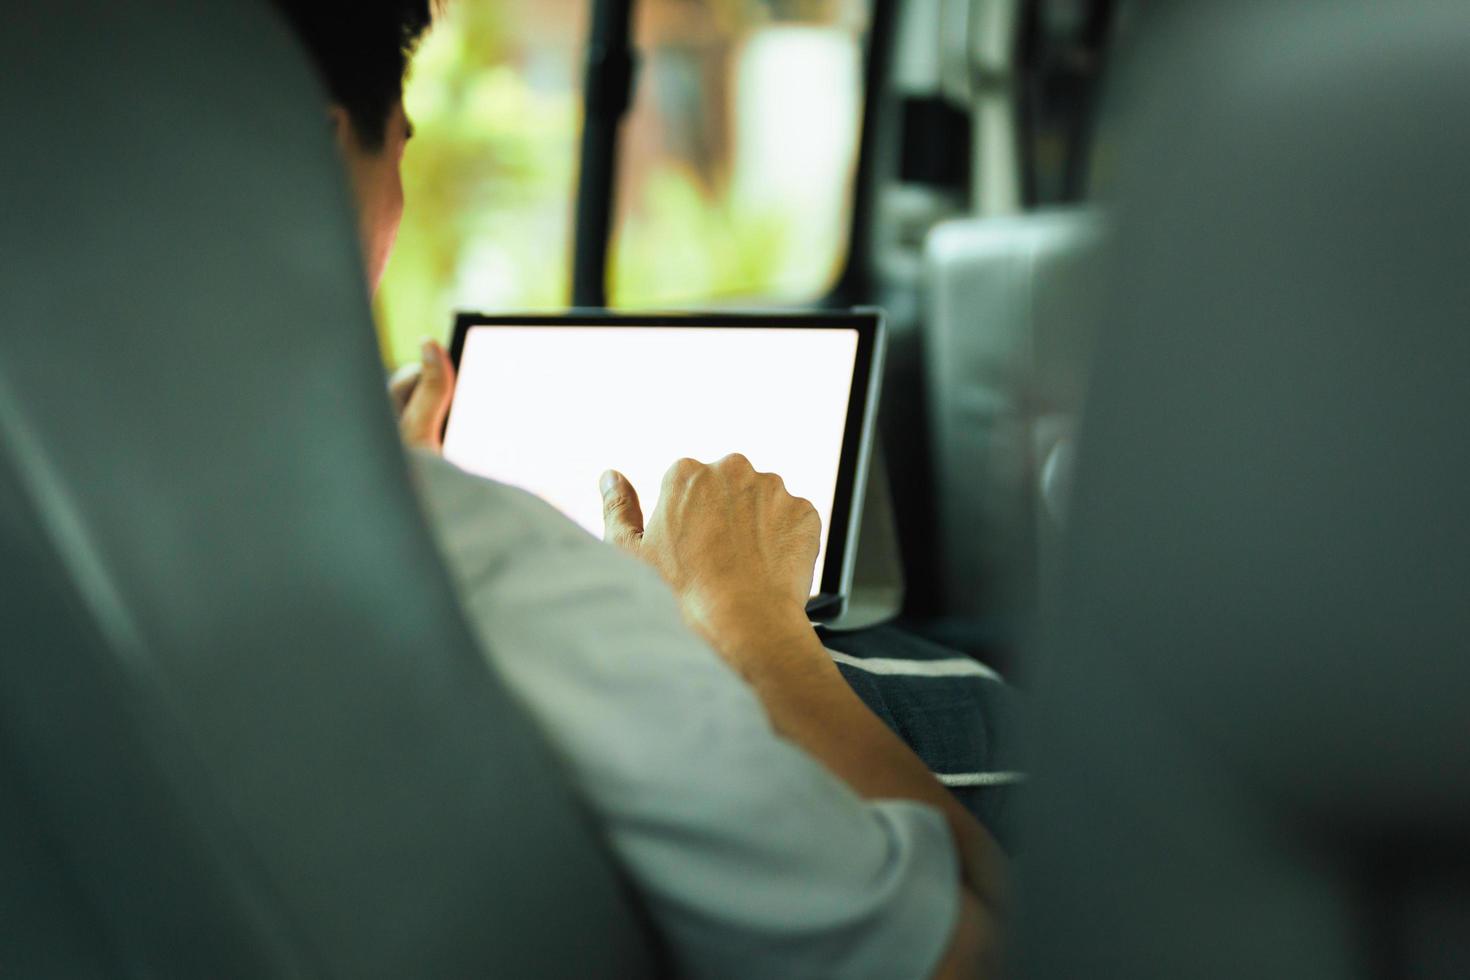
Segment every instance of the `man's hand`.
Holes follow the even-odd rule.
[[[420,362],[405,364],[394,373],[389,382],[389,391],[399,423],[401,437],[406,445],[438,451],[442,450],[442,432],[455,385],[455,372],[447,352],[435,341],[425,340],[422,345]]]
[[[745,457],[736,453],[708,466],[689,459],[678,460],[665,474],[658,508],[645,524],[636,492],[626,478],[612,470],[601,477],[606,540],[652,563],[679,596],[690,624],[729,657],[740,634],[756,626],[810,629],[805,616],[820,542],[820,520],[811,502],[790,495],[778,475],[757,472]]]
[[[934,980],[997,975],[1004,905],[1004,862],[993,840],[912,752],[856,697],[804,616],[819,548],[820,522],[811,504],[788,495],[778,476],[757,473],[743,456],[730,456],[711,466],[683,459],[667,471],[658,508],[645,525],[636,493],[623,475],[609,470],[602,478],[606,540],[651,562],[680,596],[686,618],[749,683],[760,698],[776,731],[809,753],[866,799],[910,799],[933,805],[948,821],[961,863],[960,916]]]

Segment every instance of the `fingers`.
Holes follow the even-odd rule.
[[[697,480],[715,475],[729,488],[759,487],[785,501],[802,513],[802,523],[814,522],[821,524],[814,506],[810,501],[790,494],[781,475],[757,470],[745,454],[731,453],[712,464],[705,464],[690,458],[680,458],[664,473],[663,488],[665,493],[681,488],[686,488]]]
[[[442,445],[442,431],[454,390],[455,378],[454,370],[447,354],[441,345],[433,341],[425,341],[422,347],[418,376],[407,397],[400,418],[400,432],[405,444],[439,450]]]
[[[687,457],[676,460],[665,473],[663,485],[665,491],[678,487],[685,487],[697,480],[708,478],[712,474],[717,475],[722,483],[732,486],[747,484],[757,478],[771,475],[758,473],[748,459],[742,454],[732,453],[709,465]]]
[[[644,531],[643,515],[636,491],[626,477],[614,470],[609,470],[603,474],[599,482],[603,498],[604,540],[625,550],[636,553],[639,549]]]
[[[795,508],[815,515],[815,507],[806,499],[796,497],[789,492],[782,477],[777,473],[757,470],[747,457],[739,453],[732,453],[719,460],[709,468],[719,473],[734,486],[756,487]]]
[[[708,472],[711,468],[691,458],[685,457],[675,461],[664,474],[661,487],[661,495],[663,499],[671,501],[680,490],[687,488],[698,477]]]
[[[388,389],[395,417],[401,417],[409,399],[419,380],[422,366],[418,361],[402,364],[389,378]]]

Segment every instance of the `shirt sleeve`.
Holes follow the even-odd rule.
[[[725,663],[684,625],[673,596],[651,569],[605,545],[531,495],[470,476],[437,459],[417,457],[416,467],[426,510],[485,653],[509,688],[539,723],[647,904],[683,973],[692,977],[920,978],[931,975],[948,943],[958,914],[959,866],[946,822],[936,809],[911,801],[865,802],[812,758],[775,734],[756,695]]]

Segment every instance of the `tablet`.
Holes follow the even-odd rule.
[[[620,314],[488,316],[467,313],[458,315],[450,353],[459,375],[444,434],[444,456],[463,469],[535,493],[600,538],[603,528],[599,475],[616,468],[634,484],[647,519],[655,511],[664,474],[675,461],[686,456],[709,464],[731,453],[743,453],[758,470],[780,474],[790,493],[811,500],[823,522],[821,546],[808,613],[815,620],[840,616],[850,590],[867,465],[875,422],[884,338],[882,315],[872,309],[839,313],[634,315]]]

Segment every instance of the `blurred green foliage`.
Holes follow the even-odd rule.
[[[610,255],[609,304],[626,308],[675,306],[708,299],[754,298],[788,291],[780,286],[783,272],[789,272],[788,258],[791,216],[777,212],[764,213],[734,206],[728,199],[711,202],[689,169],[672,165],[648,175],[639,204],[616,231]]]
[[[450,5],[415,57],[404,100],[416,132],[404,157],[405,213],[398,243],[378,294],[378,315],[384,358],[390,365],[414,358],[422,337],[445,339],[455,307],[522,308],[564,306],[568,293],[572,194],[580,120],[580,99],[572,84],[575,72],[558,72],[557,60],[579,65],[581,36],[567,36],[564,51],[534,52],[549,61],[548,78],[537,86],[524,64],[519,21],[527,4],[462,2]]]
[[[581,81],[588,3],[537,5],[537,0],[463,0],[448,5],[414,59],[404,99],[416,132],[406,151],[403,169],[406,203],[399,239],[378,294],[377,309],[383,358],[390,367],[417,357],[421,338],[447,339],[455,308],[498,311],[565,308],[569,300],[574,201],[581,119]],[[645,159],[618,183],[627,195],[610,252],[609,299],[614,306],[651,308],[728,300],[806,301],[826,288],[836,273],[842,249],[836,240],[813,250],[810,219],[803,208],[732,198],[727,173],[699,174],[689,162],[667,154]],[[866,13],[865,0],[704,0],[721,29],[736,37],[774,19],[843,20]]]

